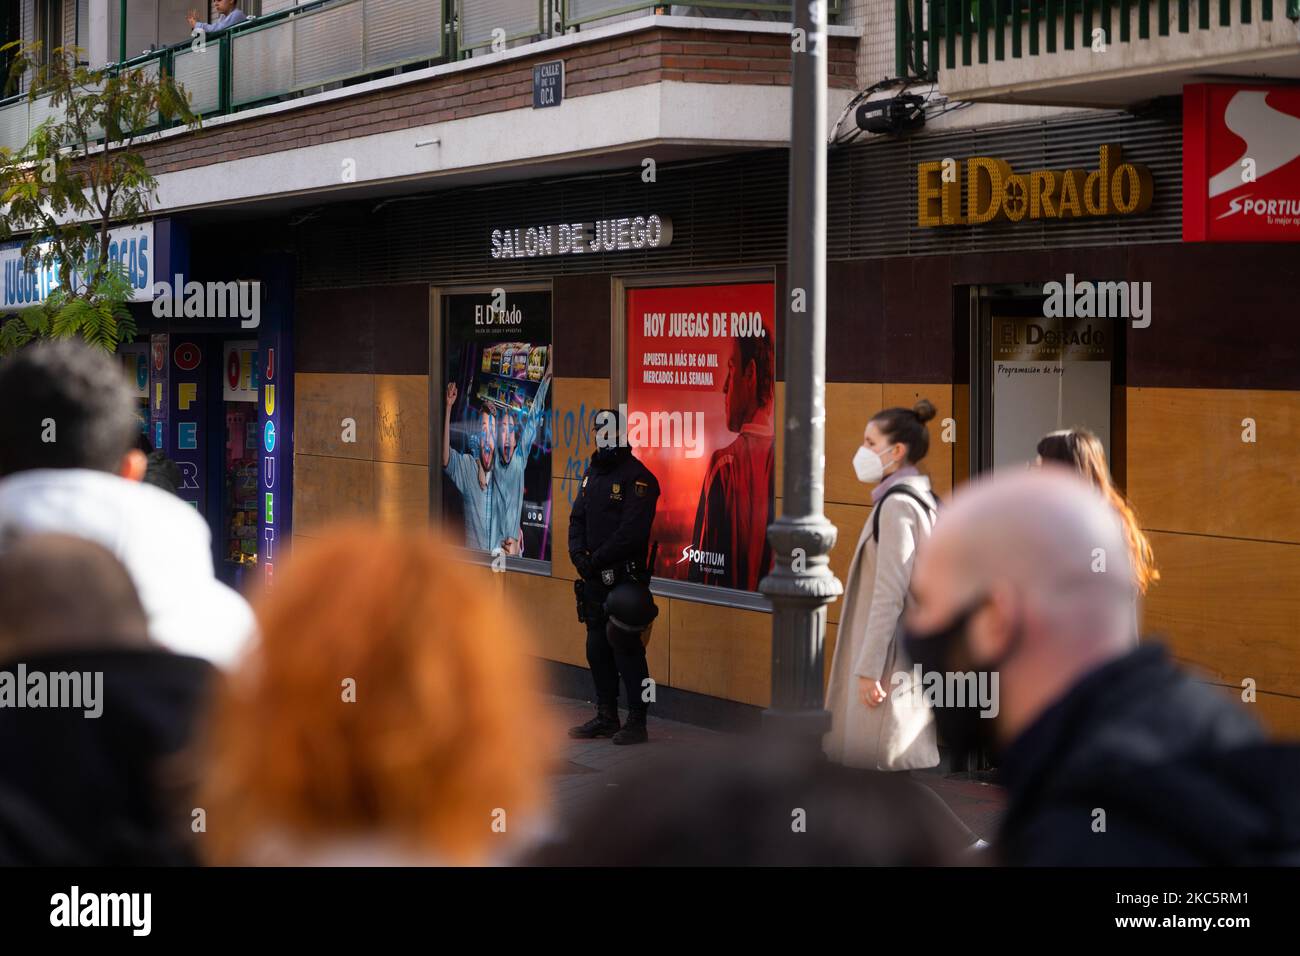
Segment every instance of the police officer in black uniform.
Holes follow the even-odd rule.
[[[633,585],[645,589],[644,600],[654,607],[648,592],[649,570],[646,566],[651,530],[660,489],[656,478],[634,455],[622,439],[625,431],[615,410],[603,409],[592,416],[596,448],[592,456],[569,520],[569,552],[580,579],[576,584],[579,618],[587,627],[587,656],[596,689],[597,713],[593,719],[569,731],[570,737],[587,738],[610,736],[615,744],[641,743],[647,741],[646,718],[648,704],[641,698],[649,675],[645,647],[639,633],[611,622],[605,599],[616,589],[625,594]],[[627,693],[629,715],[621,729],[617,706],[620,674]]]

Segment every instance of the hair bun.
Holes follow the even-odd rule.
[[[934,406],[928,399],[922,398],[915,403],[912,410],[922,424],[926,423],[933,419],[936,415],[936,410]]]

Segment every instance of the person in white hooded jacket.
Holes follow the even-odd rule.
[[[112,357],[73,339],[29,345],[0,363],[0,499],[0,544],[11,535],[40,532],[62,533],[94,541],[109,550],[127,568],[147,614],[149,634],[154,642],[174,652],[202,658],[224,668],[233,663],[251,638],[255,625],[250,607],[238,593],[214,578],[209,527],[191,505],[159,488],[141,483],[147,462],[136,446],[137,419],[124,375]]]

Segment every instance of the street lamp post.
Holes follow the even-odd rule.
[[[788,239],[788,286],[785,305],[785,391],[783,513],[767,531],[774,551],[774,568],[759,586],[774,604],[771,705],[764,713],[765,729],[806,738],[809,746],[820,746],[820,737],[829,727],[830,714],[823,708],[823,676],[826,605],[843,591],[829,567],[828,555],[836,540],[836,529],[824,516],[826,151],[828,47],[825,0],[795,0],[792,39],[792,118],[789,176]]]

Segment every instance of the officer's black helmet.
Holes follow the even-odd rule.
[[[634,581],[624,581],[615,586],[607,596],[604,605],[610,623],[628,632],[639,633],[651,625],[657,616],[658,611],[648,586]]]

